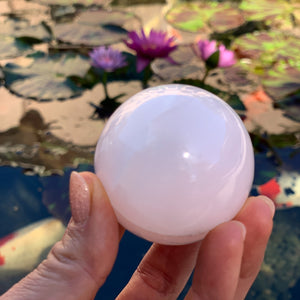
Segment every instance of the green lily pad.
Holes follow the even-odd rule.
[[[56,24],[53,29],[55,37],[62,42],[78,45],[95,46],[112,44],[126,39],[127,35],[127,31],[122,27],[124,23],[136,20],[134,15],[129,13],[123,13],[118,11],[112,12],[101,10],[96,11],[90,11],[82,13],[74,22],[63,23],[61,24]]]
[[[71,80],[70,76],[79,77],[84,77],[90,67],[90,64],[88,59],[77,54],[70,53],[50,55],[48,56],[39,52],[27,57],[31,59],[31,61],[27,66],[23,66],[12,63],[7,63],[3,69],[6,85],[10,91],[26,98],[31,98],[37,100],[52,100],[56,99],[61,100],[78,96],[82,93],[83,88],[75,84],[75,82]]]
[[[233,8],[225,8],[225,9],[215,12],[211,18],[209,19],[209,23],[213,30],[215,32],[220,33],[218,32],[223,32],[236,28],[240,26],[244,23],[244,19],[241,13],[237,9]]]
[[[93,47],[95,46],[112,44],[125,39],[127,35],[126,31],[116,27],[105,28],[103,27],[96,28],[91,26],[86,26],[76,23],[71,24],[60,24],[56,25],[54,29],[54,33],[58,40],[67,43],[77,45],[84,45]]]
[[[279,66],[274,66],[274,68],[266,71],[266,74],[262,78],[262,82],[265,89],[268,94],[276,101],[282,101],[287,97],[295,93],[295,91],[300,91],[300,69],[295,68],[288,66],[282,68]]]
[[[276,31],[270,32],[261,32],[245,35],[235,40],[233,47],[240,57],[249,59],[241,62],[242,66],[251,72],[257,75],[261,78],[263,84],[268,93],[276,100],[280,100],[298,90],[300,86],[300,42],[299,38]]]
[[[287,1],[281,0],[259,0],[261,1],[253,0],[243,0],[239,7],[241,9],[244,16],[247,21],[257,21],[264,20],[269,26],[273,26],[277,28],[281,27],[285,28],[289,27],[290,28],[292,27],[291,14],[293,12],[293,8]]]
[[[165,59],[157,59],[152,62],[151,66],[154,74],[158,75],[162,80],[170,81],[179,80],[183,78],[195,77],[195,76],[200,74],[204,74],[204,65],[203,61],[196,56],[193,50],[191,45],[180,45],[172,52],[170,56],[172,60],[176,62],[176,64],[172,63]]]
[[[166,19],[171,25],[181,30],[192,32],[208,32],[209,30],[206,24],[209,24],[213,32],[225,32],[241,26],[247,21],[264,21],[267,25],[279,28],[292,28],[293,24],[291,19],[291,15],[296,9],[290,4],[282,0],[264,0],[260,1],[254,0],[243,0],[239,6],[234,3],[236,1],[227,2],[225,1],[221,3],[204,1],[202,2],[184,2],[176,5],[167,12]]]
[[[166,16],[166,20],[173,26],[181,30],[192,32],[204,32],[209,31],[207,24],[209,20],[215,13],[230,7],[228,4],[224,4],[196,2],[191,2],[193,3],[187,2],[189,3],[182,3],[173,7],[167,12]]]
[[[0,59],[3,59],[16,57],[22,55],[27,52],[32,51],[32,47],[26,43],[17,39],[16,38],[4,35],[0,35]]]
[[[107,24],[118,26],[124,26],[125,23],[131,22],[137,19],[135,15],[132,13],[130,13],[122,11],[115,10],[111,11],[102,10],[98,10],[96,11],[90,11],[82,12],[79,16],[77,20],[77,23],[86,25],[91,26],[96,26],[109,25]]]
[[[8,19],[1,23],[0,24],[0,35],[4,35],[9,36],[16,38],[22,39],[26,41],[35,42],[47,42],[51,40],[51,35],[45,23],[41,23],[37,25],[30,25],[30,22],[28,20],[20,19]]]
[[[110,3],[112,1],[110,0],[33,0],[36,2],[46,5],[59,5],[64,6],[78,4],[87,6],[94,5],[106,5]]]
[[[47,26],[43,23],[36,25],[30,25],[29,21],[24,19],[16,19],[8,18],[1,22],[0,23],[0,59],[10,58],[19,56],[32,50],[31,45],[34,43],[47,42],[51,40],[51,35],[47,28]]]

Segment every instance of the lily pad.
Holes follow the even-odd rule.
[[[51,40],[51,35],[47,27],[43,22],[37,25],[30,25],[29,21],[24,19],[18,19],[8,18],[1,22],[0,23],[0,59],[10,58],[19,56],[23,54],[32,50],[31,45],[34,43],[47,42]]]
[[[191,2],[193,3],[187,2],[189,3],[183,3],[176,5],[167,12],[166,16],[166,20],[173,26],[181,30],[192,32],[205,32],[209,31],[207,24],[209,20],[215,13],[230,7],[229,4],[218,4],[214,2],[212,3],[204,2],[206,3],[200,2]]]
[[[23,19],[13,19],[9,18],[0,24],[0,35],[4,35],[13,37],[33,42],[47,42],[51,40],[51,35],[47,27],[43,22],[37,25],[30,25],[30,21]]]
[[[103,27],[96,28],[91,26],[86,26],[76,23],[71,24],[60,24],[56,25],[54,29],[54,33],[58,40],[63,42],[72,44],[77,45],[84,45],[93,47],[95,46],[112,44],[125,39],[127,35],[126,31],[116,27],[105,28]]]
[[[300,91],[300,67],[299,69],[287,66],[280,68],[280,66],[275,66],[274,69],[268,70],[264,76],[262,76],[262,82],[264,86],[267,93],[276,101],[283,101],[287,97],[295,93],[295,91]]]
[[[89,61],[88,59],[77,54],[70,53],[50,55],[48,56],[45,54],[38,52],[33,55],[28,56],[32,61],[26,66],[22,66],[17,64],[11,63],[6,64],[3,70],[7,87],[10,91],[26,98],[29,98],[37,100],[52,100],[56,99],[61,100],[78,96],[82,93],[83,88],[75,84],[75,82],[71,80],[70,76],[79,77],[84,77],[90,67]]]
[[[112,12],[101,10],[96,11],[90,11],[82,13],[74,22],[56,24],[53,29],[55,37],[62,42],[78,45],[95,46],[112,44],[126,39],[127,35],[127,31],[122,27],[126,22],[129,23],[134,20],[136,21],[136,17],[130,13],[125,13],[117,11],[116,12],[112,11]]]
[[[157,59],[152,62],[151,67],[154,73],[164,80],[170,81],[179,80],[183,78],[194,77],[200,74],[204,74],[204,65],[203,61],[196,56],[193,50],[191,45],[180,45],[170,55],[173,61],[177,63],[171,63],[165,59]]]
[[[33,0],[36,2],[46,5],[59,5],[64,6],[78,4],[87,6],[94,5],[106,5],[110,3],[112,1],[110,0]]]
[[[224,32],[240,26],[244,23],[244,18],[240,12],[236,9],[231,7],[232,8],[226,8],[222,10],[215,12],[211,18],[209,19],[209,23],[213,30],[213,31],[218,33],[220,32]]]
[[[277,28],[292,28],[293,24],[291,19],[291,15],[294,11],[293,6],[285,1],[281,0],[264,0],[260,1],[254,0],[243,0],[238,7],[233,2],[225,1],[221,3],[204,1],[202,2],[186,2],[173,6],[166,15],[166,20],[173,26],[179,29],[191,32],[208,32],[209,30],[206,24],[209,24],[213,32],[225,32],[237,28],[247,21],[263,21],[268,25]]]
[[[263,20],[269,25],[273,27],[279,28],[283,27],[284,28],[292,28],[291,13],[293,12],[293,8],[287,1],[279,0],[259,0],[261,1],[253,0],[243,0],[239,7],[242,11],[243,15],[247,21],[258,21]]]
[[[16,57],[22,55],[27,52],[32,51],[32,47],[26,43],[17,39],[16,38],[4,35],[0,35],[0,59],[3,59]]]
[[[260,77],[266,90],[276,100],[281,100],[285,97],[299,90],[300,86],[300,51],[300,42],[299,38],[276,31],[270,32],[261,32],[245,35],[235,40],[233,47],[241,59],[242,58],[246,58],[248,59],[240,62],[242,66]]]
[[[82,12],[79,16],[76,22],[80,24],[82,24],[90,26],[96,26],[109,25],[107,24],[118,26],[124,26],[124,24],[137,20],[137,17],[132,13],[123,11],[115,10],[110,11],[102,10],[98,10],[96,11],[90,11]]]

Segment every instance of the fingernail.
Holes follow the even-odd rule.
[[[73,219],[75,223],[81,224],[87,221],[89,215],[90,209],[90,192],[88,186],[88,185],[83,177],[78,172],[74,171],[71,173],[70,180],[70,203],[72,215]]]
[[[241,222],[237,221],[233,221],[237,223],[241,230],[243,240],[245,240],[246,236],[246,229],[245,225]]]
[[[272,219],[275,213],[275,206],[273,201],[269,198],[265,196],[261,195],[262,196],[258,196],[269,206],[272,217]]]

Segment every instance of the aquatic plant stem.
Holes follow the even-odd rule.
[[[108,97],[107,82],[107,72],[104,71],[103,73],[102,80],[104,91],[105,95],[105,99],[110,99],[109,95]]]
[[[201,81],[204,86],[205,82],[205,81],[211,69],[206,67],[205,73]]]
[[[152,72],[150,64],[146,66],[144,70],[144,74],[142,82],[142,85],[143,89],[148,88],[148,81],[150,78],[152,74]]]

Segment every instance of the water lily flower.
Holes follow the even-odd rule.
[[[208,61],[210,57],[218,51],[219,53],[218,59],[215,64],[217,64],[213,67],[229,67],[235,64],[236,62],[235,58],[234,57],[234,53],[231,51],[226,49],[224,45],[221,45],[217,46],[217,42],[215,40],[211,41],[207,40],[200,40],[197,44],[196,50],[196,54],[199,56],[206,62]]]
[[[102,82],[104,90],[105,98],[101,100],[99,106],[92,103],[91,104],[95,109],[94,115],[98,114],[102,118],[110,116],[113,112],[120,104],[117,99],[124,94],[121,94],[113,98],[108,95],[107,85],[108,73],[112,72],[127,65],[126,58],[121,52],[110,47],[101,46],[94,49],[89,54],[91,61],[92,66],[99,69],[103,70],[102,77]]]
[[[234,52],[226,49],[224,45],[220,45],[219,48],[219,56],[218,67],[225,68],[225,67],[229,67],[235,64],[236,62],[234,55]]]
[[[177,46],[174,43],[175,37],[168,37],[166,32],[160,31],[151,30],[147,37],[143,29],[142,28],[140,34],[134,31],[130,32],[128,35],[129,40],[124,43],[131,49],[135,50],[137,55],[137,72],[141,72],[156,58],[167,58],[171,63],[175,63],[169,56],[170,53],[175,50]]]
[[[217,51],[217,44],[215,40],[211,41],[207,40],[200,40],[197,44],[199,51],[200,49],[200,54],[201,58],[205,61],[214,53]],[[197,48],[196,51],[197,53]]]
[[[127,59],[123,56],[121,52],[110,47],[101,46],[96,48],[91,52],[90,51],[89,55],[92,60],[92,65],[96,68],[98,68],[102,69],[107,72],[112,72],[118,69],[127,65],[126,60]]]
[[[222,44],[218,46],[215,40],[211,41],[207,40],[201,40],[195,45],[194,49],[197,56],[204,60],[206,68],[202,81],[203,84],[208,75],[209,72],[213,69],[220,67],[222,68],[229,67],[235,64],[236,62],[234,55],[234,52],[227,49]]]

